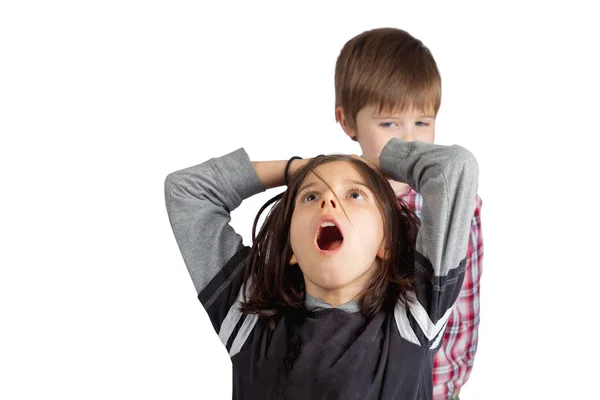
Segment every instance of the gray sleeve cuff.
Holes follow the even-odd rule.
[[[223,187],[227,196],[225,204],[229,210],[233,210],[239,206],[243,200],[248,198],[254,195],[266,191],[257,176],[247,153],[242,147],[232,152],[217,158],[213,158],[211,162],[216,172],[219,182]]]

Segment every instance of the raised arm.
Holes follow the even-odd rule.
[[[256,316],[245,318],[239,310],[245,263],[250,248],[242,245],[242,239],[230,225],[230,213],[240,205],[243,200],[268,188],[279,186],[285,182],[283,177],[286,161],[251,162],[243,148],[229,154],[211,159],[201,164],[169,174],[165,181],[165,196],[167,212],[176,240],[201,302],[208,314],[215,329],[232,357],[240,348],[256,321]],[[293,163],[290,169],[291,174],[306,161],[302,160]],[[241,328],[234,330],[238,323],[242,324]]]
[[[165,181],[165,198],[168,215],[176,240],[197,292],[200,294],[231,258],[243,248],[242,240],[230,225],[230,213],[240,205],[243,200],[264,190],[244,150],[240,149],[221,157],[211,159],[201,164],[169,174]]]
[[[456,300],[463,281],[471,219],[475,208],[478,176],[478,164],[473,155],[467,150],[459,146],[445,146],[419,142],[406,142],[394,137],[384,148],[379,158],[379,167],[394,180],[407,183],[418,192],[422,194],[421,225],[417,238],[415,257],[415,276],[417,292],[408,295],[415,301],[410,303],[409,310],[405,310],[399,302],[395,315],[401,335],[412,342],[430,348],[436,348],[441,340],[447,319]]]

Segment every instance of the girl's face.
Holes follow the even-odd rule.
[[[366,185],[365,180],[352,164],[344,161],[335,161],[317,166],[315,172],[308,175],[301,185],[295,201],[295,208],[291,219],[290,238],[293,255],[290,263],[298,264],[304,276],[307,293],[322,298],[335,306],[354,298],[369,281],[378,266],[384,253],[384,232],[382,216],[375,199],[374,194]]]

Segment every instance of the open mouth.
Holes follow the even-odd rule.
[[[331,221],[325,221],[320,224],[317,240],[317,244],[320,250],[328,251],[332,251],[336,250],[341,247],[343,241],[343,237],[341,232],[337,226]]]

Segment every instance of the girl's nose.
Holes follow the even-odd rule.
[[[327,205],[335,209],[337,206],[336,200],[332,193],[327,194],[329,195],[324,196],[321,202],[321,207],[322,209],[326,207]]]

